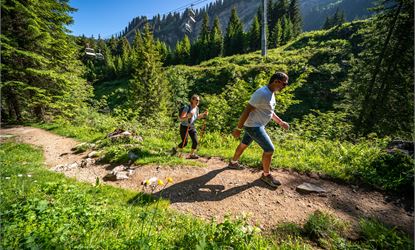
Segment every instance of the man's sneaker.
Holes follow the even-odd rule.
[[[229,163],[227,167],[231,169],[241,170],[244,169],[244,166],[242,165],[238,162],[234,163],[230,162]]]
[[[272,187],[279,187],[277,186],[281,185],[280,181],[279,181],[276,179],[270,174],[266,176],[263,173],[260,179]]]
[[[198,159],[199,157],[199,156],[195,154],[192,154],[188,156],[188,159]]]

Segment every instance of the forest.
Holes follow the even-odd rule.
[[[0,189],[1,248],[8,249],[102,248],[107,249],[391,249],[413,249],[414,173],[414,0],[381,0],[370,10],[373,14],[369,19],[347,22],[341,8],[327,18],[321,30],[304,32],[298,0],[277,0],[269,6],[267,18],[268,55],[261,56],[262,13],[260,8],[247,32],[244,27],[235,7],[231,12],[226,30],[222,30],[219,18],[212,20],[205,12],[200,31],[192,42],[186,34],[173,48],[153,36],[158,25],[147,23],[142,31],[136,31],[132,43],[124,35],[105,39],[71,35],[67,26],[73,22],[71,14],[76,10],[65,0],[3,0],[1,4],[1,86]],[[276,102],[275,113],[290,125],[290,130],[284,130],[271,121],[266,128],[275,148],[270,168],[277,173],[296,173],[300,176],[315,176],[334,185],[359,187],[357,192],[375,192],[406,215],[412,229],[367,215],[356,216],[356,224],[322,209],[314,211],[300,223],[288,221],[267,227],[260,226],[245,216],[203,220],[193,213],[180,213],[170,207],[175,203],[168,188],[186,181],[185,175],[196,169],[210,168],[208,160],[218,158],[218,165],[228,163],[241,140],[231,136],[252,94],[259,88],[266,85],[274,72],[285,72],[289,78],[289,85],[275,95]],[[48,169],[42,149],[19,141],[7,131],[21,126],[34,128],[76,140],[75,154],[95,152],[94,168],[104,170],[103,166],[135,166],[134,170],[172,168],[183,176],[153,180],[136,181],[133,189],[121,188],[98,176],[85,183]],[[208,109],[209,115],[195,124],[200,140],[196,153],[207,162],[188,159],[171,154],[171,149],[180,142],[178,114],[195,93],[200,97],[200,114]],[[254,143],[239,160],[251,170],[261,169],[262,148]],[[110,136],[121,131],[131,135],[116,141]],[[191,152],[188,145],[183,154]]]

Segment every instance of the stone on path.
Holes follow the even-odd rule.
[[[296,191],[300,193],[306,194],[313,193],[325,193],[326,191],[326,190],[316,185],[310,183],[304,182],[304,183],[296,187]]]

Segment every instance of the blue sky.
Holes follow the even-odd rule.
[[[215,0],[130,0],[70,0],[69,5],[78,9],[78,11],[70,14],[74,17],[74,24],[67,27],[72,31],[72,35],[84,35],[89,37],[93,34],[96,39],[99,33],[102,38],[108,38],[112,35],[118,33],[123,30],[134,17],[141,16],[147,16],[150,18],[158,13],[163,14],[167,14],[168,12],[193,3],[201,3],[194,6],[196,8],[200,8]]]

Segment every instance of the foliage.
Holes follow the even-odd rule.
[[[3,120],[10,120],[35,119],[44,120],[56,115],[71,117],[75,115],[77,110],[86,105],[85,100],[90,97],[92,88],[81,78],[84,69],[76,59],[77,51],[74,39],[67,35],[66,25],[71,23],[73,18],[68,15],[75,10],[70,7],[66,1],[59,2],[51,0],[43,1],[34,1],[8,0],[1,2],[2,23],[1,46],[2,65],[1,70],[2,79],[1,88],[2,110]]]
[[[361,233],[363,239],[362,248],[367,249],[396,249],[409,250],[414,248],[414,243],[405,235],[398,231],[394,228],[389,228],[384,225],[378,221],[374,219],[362,219],[359,224]]]
[[[413,57],[414,53],[413,46],[414,42],[413,13],[413,1],[399,0],[401,1],[385,1],[387,5],[382,5],[378,7],[379,14],[366,23],[366,28],[359,30],[364,40],[361,44],[361,52],[351,60],[351,69],[347,77],[338,90],[343,98],[338,107],[348,114],[353,123],[355,132],[359,135],[366,135],[373,132],[381,136],[397,136],[404,138],[413,139],[413,110],[414,106],[413,83]]]
[[[330,112],[323,113],[317,110],[316,110],[314,114],[312,113],[303,117],[301,121],[296,119],[293,123],[293,126],[296,130],[298,134],[310,140],[315,140],[319,138],[323,138],[331,140],[335,140],[337,139],[341,141],[353,139],[352,125],[346,118],[346,114],[342,113]]]
[[[244,36],[243,26],[238,16],[236,8],[233,8],[231,14],[226,31],[226,33],[224,39],[224,55],[229,56],[229,55],[240,54],[244,52],[244,45],[245,41]]]
[[[339,247],[330,247],[336,249],[345,244],[345,240],[341,238],[345,235],[346,228],[346,224],[333,216],[322,212],[318,210],[310,215],[307,221],[304,226],[304,232],[308,237],[314,241],[318,242],[319,245],[328,248],[328,246],[339,245]]]
[[[393,153],[383,152],[376,157],[368,166],[363,166],[359,171],[359,177],[375,186],[379,187],[385,190],[389,190],[409,197],[413,197],[414,191],[414,173],[415,175],[414,159],[408,155],[398,151]]]
[[[169,98],[167,90],[169,89],[162,70],[162,65],[159,52],[153,39],[153,35],[148,25],[146,28],[142,37],[142,43],[139,43],[136,48],[136,57],[133,63],[134,72],[130,81],[129,90],[129,106],[137,115],[141,120],[145,122],[157,120],[161,117],[165,117],[167,114],[167,102]]]
[[[336,26],[341,25],[344,23],[345,23],[345,16],[344,12],[339,10],[339,8],[338,7],[333,17],[327,17],[325,23],[323,27],[323,29],[329,29]]]

